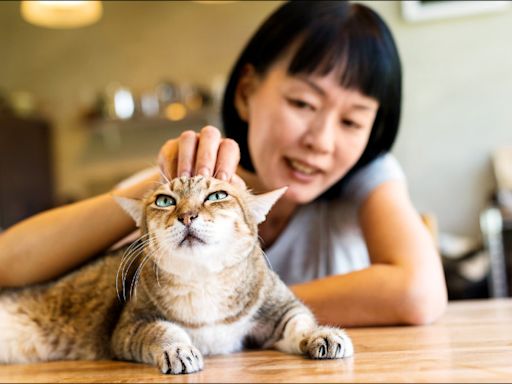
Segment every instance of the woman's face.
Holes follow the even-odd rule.
[[[268,190],[274,189],[287,185],[286,199],[295,203],[304,203],[312,201],[339,180],[357,161],[366,147],[379,104],[375,99],[366,96],[355,90],[342,88],[338,83],[338,78],[334,73],[323,77],[298,75],[293,77],[287,74],[289,57],[285,57],[273,65],[264,77],[250,76],[245,97],[246,112],[245,116],[249,126],[248,139],[249,150],[257,175],[260,186]]]

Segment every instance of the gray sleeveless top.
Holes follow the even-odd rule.
[[[274,271],[279,274],[285,283],[291,285],[330,275],[341,274],[367,267],[370,263],[367,250],[361,230],[358,217],[358,211],[360,206],[375,188],[386,181],[395,180],[406,180],[401,167],[392,154],[386,154],[379,157],[353,175],[342,195],[334,201],[316,201],[300,207],[294,214],[287,226],[275,242],[265,252]]]

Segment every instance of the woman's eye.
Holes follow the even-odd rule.
[[[218,191],[216,192],[209,194],[206,199],[208,201],[215,201],[224,199],[229,195],[224,191]]]
[[[307,102],[300,99],[288,98],[288,102],[293,106],[300,109],[308,109],[314,111],[317,109],[311,104]]]
[[[170,196],[166,195],[158,195],[155,200],[155,205],[159,207],[167,207],[176,205],[176,203],[175,199]]]
[[[342,122],[343,126],[350,128],[356,128],[356,129],[361,127],[361,126],[352,120],[348,119],[343,119]]]

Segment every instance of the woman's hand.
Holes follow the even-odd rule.
[[[236,175],[236,171],[240,158],[240,150],[238,144],[234,140],[227,138],[222,138],[219,130],[212,126],[205,126],[199,133],[189,130],[182,133],[178,138],[169,140],[162,146],[158,158],[158,162],[164,177],[170,179],[183,176],[188,177],[197,175],[210,176],[223,180],[229,181],[235,184],[244,184],[242,179]]]

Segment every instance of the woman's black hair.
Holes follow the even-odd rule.
[[[398,133],[401,104],[401,86],[402,76],[400,59],[391,32],[377,13],[362,4],[354,4],[344,1],[290,1],[278,8],[260,27],[246,46],[232,69],[225,91],[222,106],[223,129],[226,135],[238,142],[241,152],[241,166],[247,170],[254,171],[248,147],[248,124],[240,118],[234,102],[237,84],[245,66],[250,63],[259,75],[264,75],[270,66],[283,56],[295,41],[300,41],[288,68],[288,74],[311,74],[324,75],[341,68],[340,85],[356,90],[379,101],[379,107],[366,148],[360,158],[344,177],[320,197],[329,199],[339,195],[346,181],[358,170],[381,154],[390,150]]]

